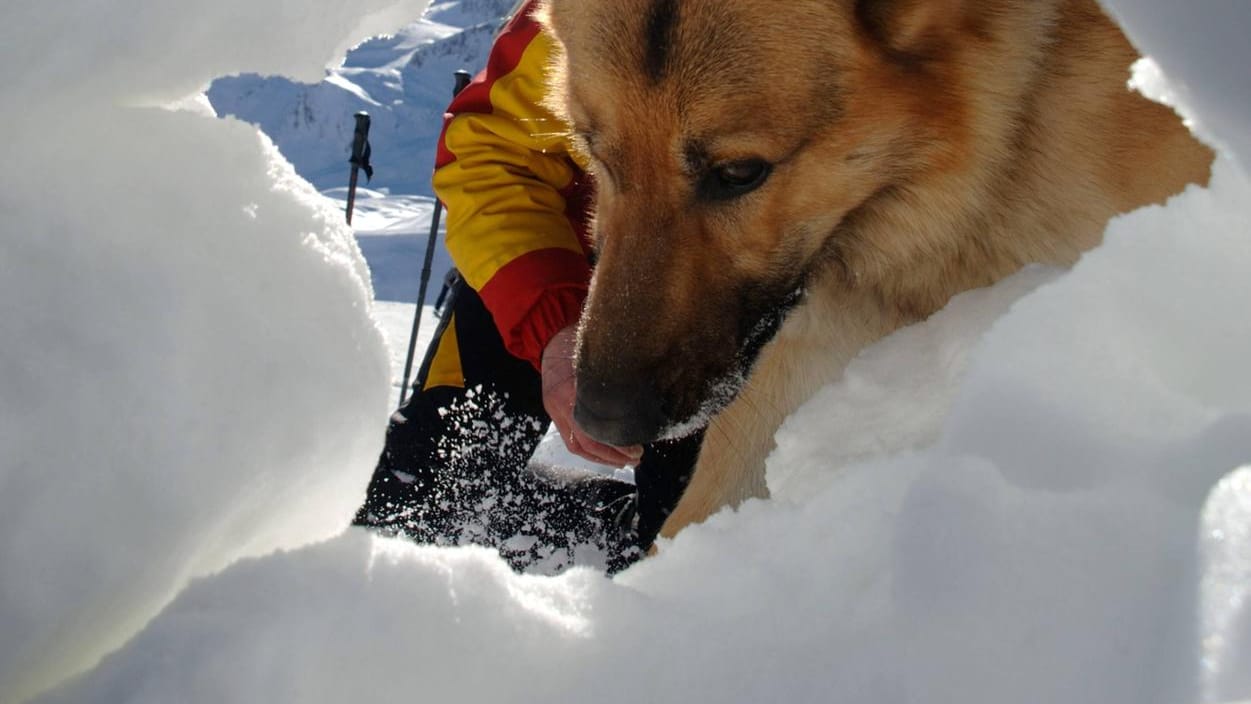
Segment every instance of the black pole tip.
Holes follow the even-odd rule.
[[[454,96],[459,94],[464,88],[468,86],[472,79],[472,75],[466,69],[460,69],[454,72],[455,80],[455,86],[453,92]]]

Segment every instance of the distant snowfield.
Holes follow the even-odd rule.
[[[357,243],[370,266],[373,289],[377,301],[415,303],[418,297],[420,275],[423,270],[427,246],[433,245],[431,268],[426,305],[432,305],[452,264],[442,241],[442,228],[433,244],[429,240],[429,225],[434,205],[433,198],[424,196],[392,195],[368,190],[358,193],[352,221]],[[346,201],[346,188],[324,191],[323,195],[330,196],[341,208]]]
[[[0,50],[10,67],[57,45],[58,56],[0,80],[0,119],[17,129],[9,157],[25,169],[0,172],[0,317],[7,331],[0,372],[0,704],[43,702],[641,701],[1215,703],[1251,699],[1251,331],[1245,308],[1251,294],[1250,92],[1232,90],[1251,63],[1251,6],[1196,4],[1177,17],[1163,0],[1109,2],[1159,68],[1139,66],[1141,89],[1174,100],[1222,151],[1211,186],[1113,221],[1104,244],[1067,273],[1031,268],[871,347],[784,426],[767,469],[774,498],[714,516],[614,580],[584,569],[553,578],[513,575],[489,550],[424,548],[344,529],[375,460],[388,410],[388,362],[379,329],[405,317],[402,308],[372,305],[364,257],[333,207],[301,180],[256,131],[239,123],[119,105],[172,101],[231,71],[258,70],[314,78],[364,11],[378,12],[353,38],[415,17],[421,3],[284,4],[234,1],[173,9],[154,0],[131,0],[118,12],[71,0],[58,17],[19,4],[0,10]],[[386,204],[366,197],[361,221],[393,236]],[[32,111],[52,117],[36,126],[22,118]],[[46,208],[50,188],[65,208]],[[285,32],[300,42],[261,41]]]

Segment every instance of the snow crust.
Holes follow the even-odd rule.
[[[386,353],[370,312],[368,272],[341,214],[325,204],[253,126],[203,116],[203,101],[184,100],[182,112],[157,107],[201,90],[217,75],[249,68],[315,78],[354,41],[412,19],[425,4],[412,0],[294,3],[231,1],[193,4],[135,0],[108,3],[71,0],[57,3],[6,3],[0,11],[0,123],[5,126],[5,168],[0,171],[0,314],[5,340],[0,352],[0,703],[19,702],[92,664],[132,636],[195,576],[215,572],[241,557],[326,539],[341,531],[360,497],[377,452],[386,411]]]
[[[768,464],[773,499],[717,515],[614,580],[584,569],[553,578],[514,575],[487,550],[418,547],[349,530],[319,544],[240,561],[193,583],[129,642],[84,676],[36,699],[40,702],[404,701],[635,702],[641,701],[1212,703],[1251,699],[1251,333],[1244,310],[1251,293],[1251,180],[1236,158],[1251,117],[1246,94],[1221,90],[1251,63],[1251,8],[1233,2],[1187,6],[1191,21],[1238,27],[1235,41],[1167,29],[1164,2],[1109,2],[1145,52],[1161,61],[1139,66],[1138,84],[1172,96],[1223,151],[1210,186],[1113,221],[1104,244],[1067,273],[1031,268],[987,290],[965,293],[934,318],[874,345],[786,424]],[[232,516],[288,506],[275,521],[307,521],[302,538],[329,536],[356,500],[373,460],[344,446],[377,447],[386,363],[365,313],[363,274],[346,233],[262,176],[273,164],[241,125],[207,128],[191,116],[152,112],[141,131],[156,142],[144,164],[191,151],[197,158],[174,162],[140,197],[101,166],[144,145],[84,142],[30,183],[5,175],[3,213],[23,225],[1,241],[0,305],[24,342],[3,353],[0,441],[20,451],[0,467],[0,687],[41,659],[93,632],[80,622],[161,582],[171,594],[181,579],[145,579],[166,560],[248,554],[299,543]],[[255,339],[256,320],[296,326],[295,347]],[[311,398],[348,356],[368,369]],[[238,230],[254,213],[266,213],[287,202],[281,226]],[[300,385],[257,358],[311,366]],[[215,238],[168,238],[185,218]],[[65,208],[50,211],[37,196],[54,182]],[[139,217],[115,215],[106,204],[124,194]],[[234,531],[207,530],[200,511],[227,518]],[[265,369],[221,390],[249,361]],[[61,382],[74,372],[74,398],[60,403]],[[116,528],[132,522],[145,529],[138,538]],[[211,302],[218,314],[187,321]],[[228,495],[248,478],[255,490]]]

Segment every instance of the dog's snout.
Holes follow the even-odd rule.
[[[601,442],[621,447],[647,443],[656,439],[667,423],[659,395],[651,384],[645,381],[621,383],[604,382],[591,379],[579,379],[574,415],[575,420],[584,431]]]

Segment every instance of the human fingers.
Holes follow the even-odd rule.
[[[557,333],[545,349],[542,362],[542,389],[544,406],[570,452],[589,461],[618,467],[637,463],[642,456],[642,448],[637,446],[621,448],[599,442],[584,432],[573,417],[576,394],[576,377],[573,361],[573,351],[576,330],[572,325]]]
[[[600,442],[587,435],[574,421],[569,435],[584,454],[582,456],[594,461],[616,467],[636,465],[640,461],[643,451],[641,446],[618,447]]]

